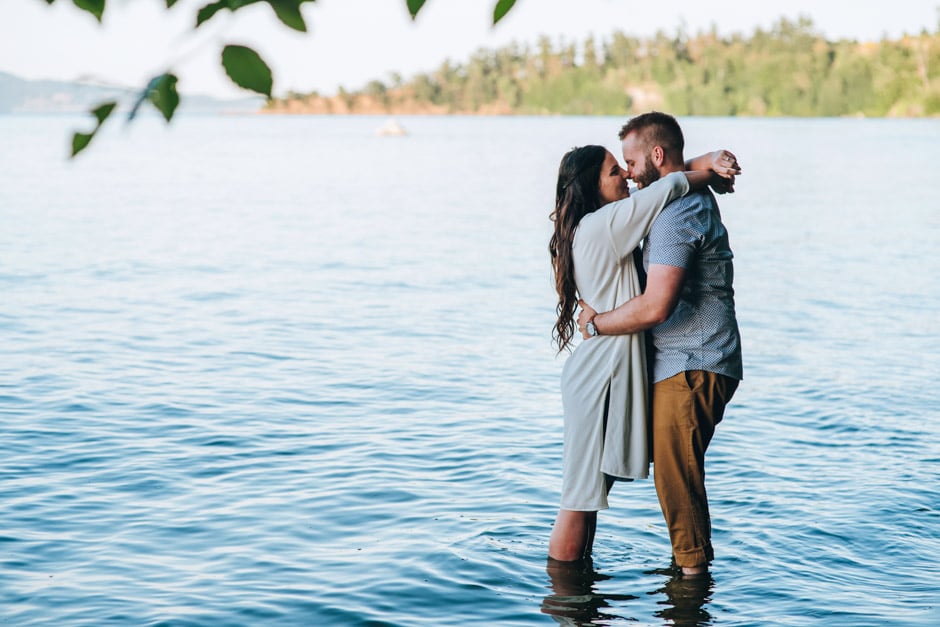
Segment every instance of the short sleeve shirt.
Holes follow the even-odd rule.
[[[685,269],[686,275],[678,303],[668,319],[650,331],[655,353],[653,367],[653,382],[659,382],[687,370],[706,370],[738,379],[743,377],[740,336],[735,313],[733,283],[733,254],[730,248],[728,234],[722,222],[717,203],[710,191],[697,191],[669,203],[655,221],[644,246],[644,267],[654,264],[668,265]]]

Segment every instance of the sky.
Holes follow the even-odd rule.
[[[197,31],[192,28],[196,11],[210,0],[180,0],[172,10],[165,10],[165,0],[109,0],[103,25],[67,0],[48,6],[45,0],[1,0],[0,5],[0,70],[28,79],[89,80],[140,88],[152,77],[170,69],[180,77],[180,91],[227,97],[251,95],[231,85],[221,68],[218,56],[223,45],[233,43],[254,47],[275,71],[275,96],[289,91],[334,94],[339,86],[357,90],[373,79],[387,81],[393,71],[406,78],[436,68],[447,59],[461,63],[479,48],[497,48],[513,42],[534,44],[542,34],[556,41],[581,42],[590,35],[603,40],[616,30],[642,37],[660,30],[672,33],[681,27],[692,33],[716,26],[720,33],[750,33],[757,27],[768,28],[781,17],[808,16],[829,39],[848,38],[868,41],[938,29],[940,0],[790,0],[781,3],[764,0],[724,3],[684,0],[517,0],[514,10],[495,27],[491,23],[494,0],[428,0],[415,22],[410,19],[404,0],[318,0],[303,9],[310,32],[302,35],[282,26],[263,2],[233,14],[225,11]]]

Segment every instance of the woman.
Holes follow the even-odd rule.
[[[556,188],[556,205],[552,217],[555,229],[549,245],[559,300],[554,335],[560,352],[569,347],[575,331],[574,316],[579,297],[599,311],[610,311],[641,292],[633,252],[665,205],[690,191],[724,180],[713,171],[720,157],[730,154],[722,150],[692,160],[688,165],[697,171],[671,173],[631,195],[625,172],[611,153],[600,146],[585,146],[571,150],[562,158]],[[571,562],[591,555],[598,510],[607,508],[607,494],[614,481],[647,478],[649,465],[647,422],[648,395],[644,336],[640,334],[613,336],[600,336],[578,346],[563,367],[562,390],[565,419],[564,468],[561,507],[549,542],[549,557]],[[720,168],[726,173],[735,168]]]

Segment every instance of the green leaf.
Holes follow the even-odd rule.
[[[226,45],[222,52],[222,64],[229,77],[236,85],[270,97],[273,84],[272,74],[269,67],[253,49],[242,46],[234,45]]]
[[[117,106],[117,102],[112,101],[101,104],[90,112],[95,116],[97,123],[94,129],[89,133],[82,133],[76,132],[73,136],[71,157],[73,158],[88,146],[98,131]]]
[[[264,0],[218,0],[202,7],[197,13],[196,29],[204,23],[212,18],[222,9],[228,9],[233,12],[247,6]],[[178,0],[171,0],[175,2]]]
[[[75,6],[86,11],[93,14],[100,23],[102,21],[102,17],[105,7],[106,0],[73,0]]]
[[[498,1],[494,9],[494,14],[493,25],[497,24],[513,7],[516,0],[498,0]]]
[[[118,103],[112,101],[101,104],[90,112],[96,117],[99,127],[108,118],[116,107]]]
[[[301,32],[307,32],[306,24],[300,10],[301,0],[267,0],[282,23],[289,27]]]
[[[409,11],[413,20],[417,17],[418,12],[419,12],[425,3],[425,0],[406,0]]]
[[[229,8],[227,0],[218,0],[217,2],[211,3],[200,8],[197,14],[196,28],[197,28],[210,19],[219,11],[226,8]]]
[[[79,133],[77,132],[73,135],[71,157],[74,157],[88,146],[94,135],[94,133],[86,134],[88,133]]]
[[[173,7],[174,5],[179,0],[166,0],[166,5],[167,9],[169,9]]]
[[[180,100],[176,87],[178,79],[175,75],[167,73],[160,76],[148,91],[147,96],[150,101],[163,115],[168,123],[171,120]]]

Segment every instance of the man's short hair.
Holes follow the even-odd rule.
[[[618,136],[622,140],[629,134],[636,133],[649,149],[657,145],[661,147],[669,160],[677,164],[683,163],[684,139],[681,128],[676,119],[671,115],[656,111],[652,111],[633,117],[621,129]]]

